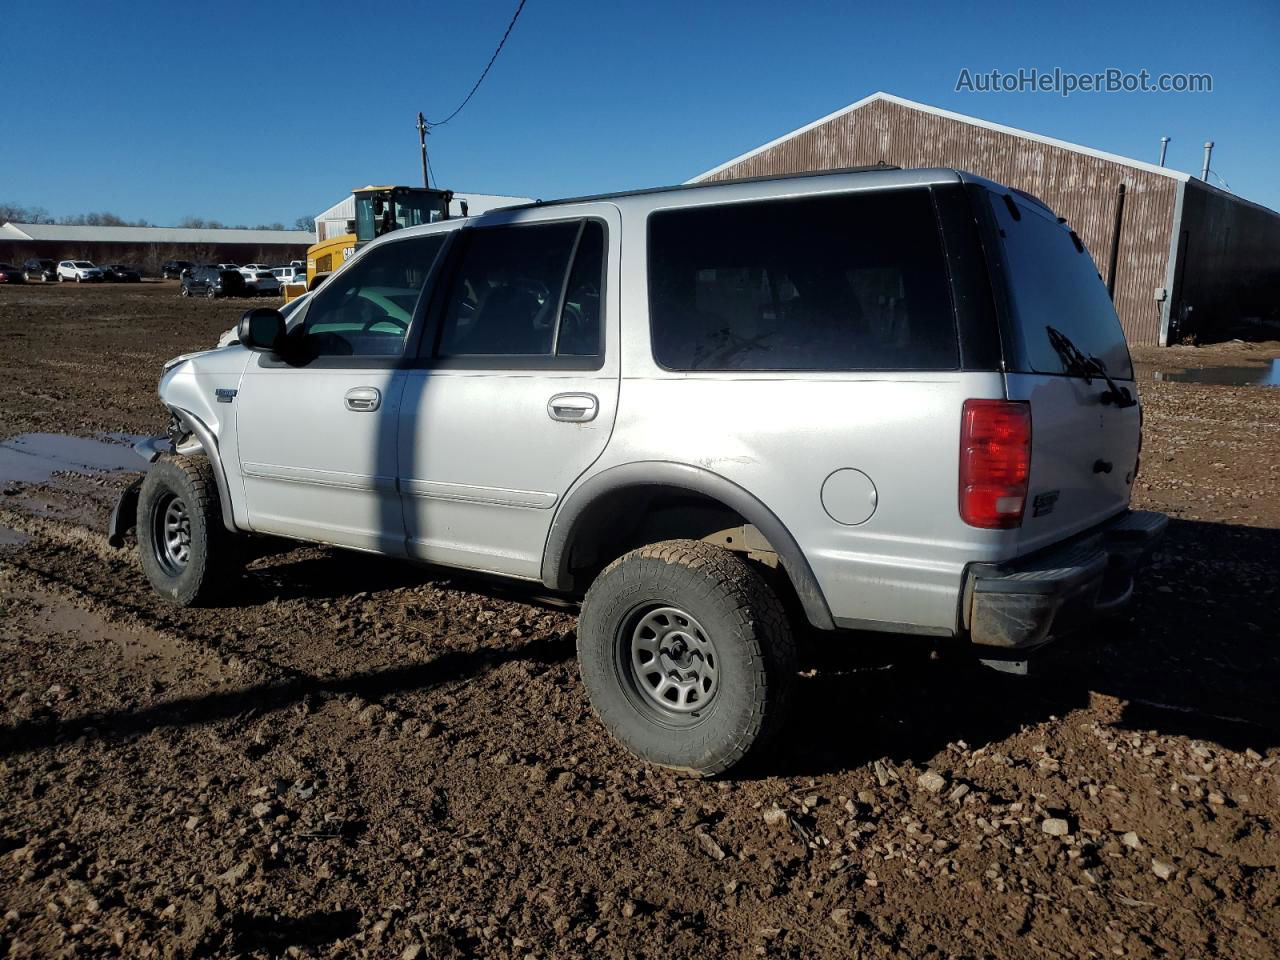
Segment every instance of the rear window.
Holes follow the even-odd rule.
[[[649,297],[654,359],[672,370],[950,370],[959,367],[957,337],[935,213],[927,188],[788,200],[776,200],[658,212],[649,217]]]
[[[1040,207],[1012,197],[1017,219],[1003,195],[988,194],[1000,235],[1006,287],[1021,354],[1017,366],[1025,372],[1066,374],[1066,361],[1055,351],[1048,329],[1053,328],[1065,335],[1080,351],[1099,360],[1111,376],[1131,380],[1133,373],[1129,351],[1114,306],[1089,252],[1080,245],[1066,226]]]

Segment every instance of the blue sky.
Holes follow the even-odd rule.
[[[678,182],[877,90],[1124,155],[1155,161],[1160,135],[1172,137],[1168,165],[1198,174],[1204,140],[1215,140],[1214,169],[1242,196],[1280,210],[1280,5],[1271,0],[1133,6],[1118,3],[988,4],[978,14],[953,3],[601,2],[597,0],[529,0],[501,57],[469,107],[428,139],[434,171],[444,185],[461,190],[549,197]],[[420,181],[414,120],[418,109],[438,118],[452,110],[478,76],[514,9],[514,0],[276,4],[131,3],[122,8],[63,0],[55,17],[6,16],[6,113],[0,123],[0,200],[43,206],[56,216],[102,210],[164,224],[192,215],[233,223],[286,222],[319,211],[359,184]],[[1211,73],[1212,94],[956,93],[958,73],[1029,68]]]

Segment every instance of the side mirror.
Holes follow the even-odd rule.
[[[240,344],[248,349],[261,352],[273,352],[284,341],[286,334],[286,321],[278,310],[268,307],[260,307],[248,310],[242,316],[238,325],[238,337]]]

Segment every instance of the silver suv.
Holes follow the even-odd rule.
[[[1091,615],[1120,608],[1132,594],[1134,568],[1164,530],[1165,517],[1127,509],[1139,459],[1141,418],[1127,345],[1104,286],[1079,238],[1037,199],[956,170],[877,168],[537,203],[396,232],[367,245],[288,319],[264,307],[243,316],[235,344],[168,363],[158,393],[174,416],[170,436],[142,445],[155,466],[118,506],[110,535],[118,546],[135,522],[143,567],[157,591],[178,604],[200,604],[233,582],[239,536],[276,535],[529,581],[582,599],[577,654],[594,709],[614,735],[643,759],[704,774],[724,772],[778,731],[795,665],[793,634],[806,624],[848,643],[850,630],[942,637],[998,667],[1019,671],[1032,651]]]

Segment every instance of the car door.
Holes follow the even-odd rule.
[[[555,506],[573,483],[604,451],[614,420],[618,394],[619,216],[614,205],[600,203],[491,217],[492,224],[461,230],[437,287],[430,338],[424,338],[421,367],[407,374],[399,435],[401,488],[410,555],[421,560],[533,579],[540,576],[541,556]]]
[[[249,362],[236,399],[238,449],[249,523],[253,530],[403,556],[405,532],[396,486],[397,466],[396,434],[406,348],[417,328],[420,299],[446,235],[438,231],[433,234],[394,238],[367,248],[311,298],[281,355],[264,353]]]

